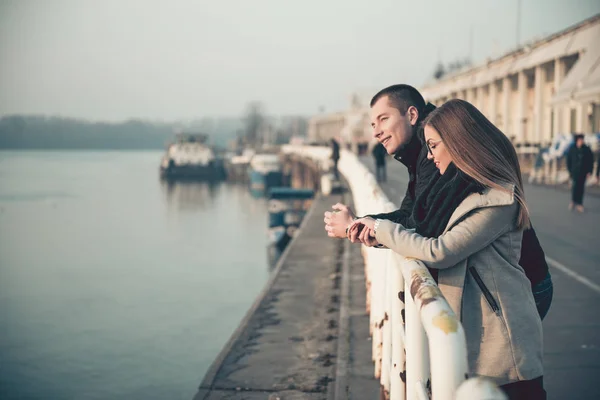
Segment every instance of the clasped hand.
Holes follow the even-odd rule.
[[[374,218],[367,217],[357,219],[352,223],[348,229],[347,237],[351,242],[356,243],[360,242],[368,246],[375,246],[379,244],[375,238],[374,226],[375,222]]]
[[[338,203],[332,206],[333,212],[326,211],[324,214],[325,229],[329,237],[343,238],[347,238],[354,243],[362,243],[368,246],[374,246],[379,244],[374,237],[373,228],[374,224],[374,220],[368,217],[364,218],[356,219],[355,215],[349,207],[340,203]]]

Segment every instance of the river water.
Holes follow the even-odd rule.
[[[56,151],[24,152],[0,151],[0,399],[191,399],[206,371],[263,287],[269,275],[266,234],[268,213],[265,200],[252,197],[245,186],[229,184],[162,184],[158,178],[159,152],[108,152]]]

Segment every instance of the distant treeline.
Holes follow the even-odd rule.
[[[230,140],[235,138],[242,124],[239,118],[227,118],[203,119],[189,125],[182,129],[182,125],[174,123],[154,123],[137,120],[132,120],[120,123],[113,123],[91,122],[67,118],[13,115],[0,118],[0,149],[163,149],[167,143],[171,140],[178,129],[186,131],[196,131],[209,134],[209,144],[219,147],[224,148]]]

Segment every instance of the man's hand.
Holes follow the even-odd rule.
[[[329,237],[345,238],[347,235],[346,229],[350,226],[355,217],[355,215],[349,207],[341,203],[337,203],[331,207],[336,211],[330,212],[325,212],[324,215],[325,229],[327,232]]]

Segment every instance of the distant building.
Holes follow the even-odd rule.
[[[308,137],[309,142],[318,143],[327,143],[332,137],[341,140],[344,146],[351,149],[356,152],[365,150],[371,138],[371,132],[369,114],[368,100],[356,93],[351,95],[350,108],[346,111],[318,115],[314,116],[309,120]]]
[[[592,133],[600,131],[600,15],[596,15],[576,25],[493,60],[489,60],[484,64],[450,74],[421,88],[421,92],[427,100],[439,106],[449,99],[459,98],[471,102],[510,138],[521,153],[534,152],[536,147],[549,145],[557,135],[575,132]]]

